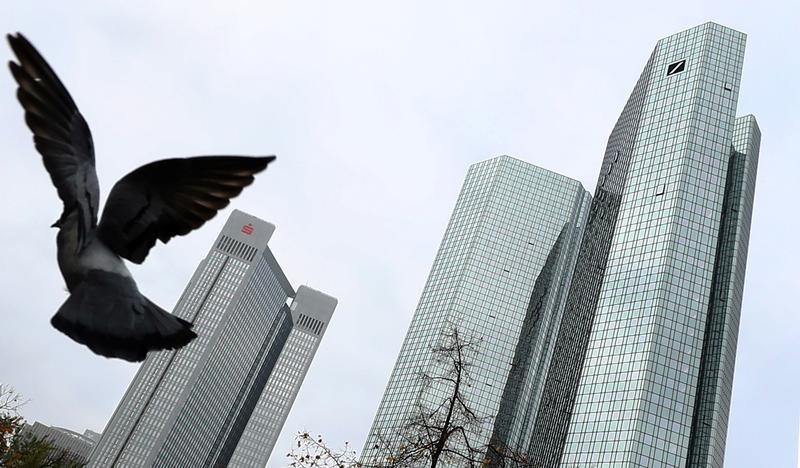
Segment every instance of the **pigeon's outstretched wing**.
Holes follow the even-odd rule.
[[[19,62],[8,62],[11,72],[18,85],[17,97],[25,111],[25,121],[34,134],[35,147],[42,156],[44,164],[64,205],[62,214],[56,226],[63,222],[68,214],[74,211],[78,212],[78,224],[79,248],[84,247],[90,239],[89,233],[96,227],[99,196],[99,188],[94,163],[94,152],[91,134],[88,126],[65,87],[44,59],[27,39],[18,32],[16,36],[8,35],[8,41]]]
[[[100,221],[97,234],[100,240],[120,256],[140,264],[146,257],[157,239],[165,243],[177,235],[184,235],[201,226],[213,217],[247,186],[253,182],[255,174],[263,170],[276,157],[212,156],[160,160],[143,166],[130,173],[117,182],[111,191]]]

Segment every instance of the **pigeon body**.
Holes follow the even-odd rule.
[[[98,224],[99,187],[94,164],[94,149],[89,128],[66,89],[44,59],[25,37],[18,33],[7,38],[19,63],[9,62],[11,73],[18,84],[17,97],[25,111],[26,123],[33,133],[33,140],[63,204],[62,215],[52,226],[57,228],[58,264],[70,295],[51,321],[54,327],[98,354],[133,361],[142,361],[149,350],[176,349],[188,344],[197,335],[191,331],[192,324],[168,313],[141,294],[123,259],[142,264],[157,239],[166,244],[173,236],[186,234],[204,224],[254,180],[254,175],[263,170],[275,157],[212,156],[166,159],[147,164],[131,172],[116,183],[110,193]]]
[[[104,244],[97,236],[93,236],[83,248],[79,245],[78,234],[77,213],[73,212],[65,218],[64,222],[59,226],[59,232],[57,236],[57,256],[59,268],[70,292],[84,280],[90,270],[99,270],[125,277],[131,278],[130,272],[122,259]]]

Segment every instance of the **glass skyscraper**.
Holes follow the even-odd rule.
[[[735,119],[746,35],[711,22],[659,40],[610,138],[595,199],[557,345],[534,435],[532,454],[545,466],[560,466],[722,467],[727,422],[760,135],[753,116]],[[611,233],[600,243],[591,238],[594,227],[611,226]],[[605,190],[611,192],[608,207],[600,202]]]
[[[303,286],[295,293],[267,245],[275,226],[234,209],[207,257],[201,263],[175,308],[176,315],[193,323],[198,337],[183,349],[150,353],[142,365],[91,454],[89,466],[147,466],[174,467],[197,466],[228,466],[242,439],[250,448],[257,439],[259,446],[240,459],[239,466],[249,466],[250,456],[265,463],[329,319],[336,305],[335,299]],[[264,426],[250,426],[251,415],[258,415],[269,403],[282,409],[282,419],[273,418],[270,432],[261,430]],[[322,321],[318,317],[325,318],[324,324],[316,327],[315,343],[310,347],[286,346],[297,333],[306,333],[309,319]],[[282,381],[292,389],[269,384],[280,365],[303,369]],[[284,392],[267,393],[264,389]]]
[[[494,370],[483,370],[495,380],[486,384],[505,389],[482,408],[494,422],[487,460],[498,465],[506,462],[496,451],[526,454],[529,465],[544,467],[722,467],[760,138],[754,116],[735,117],[746,35],[710,22],[659,40],[609,137],[598,182],[584,221],[578,222],[576,246],[569,249],[574,268],[553,291],[544,287],[558,263],[545,253],[539,257],[538,278],[525,284],[518,296],[530,296],[528,313],[506,321],[504,333],[474,329],[484,339],[484,349],[519,338],[515,350],[500,344],[500,358],[492,354]],[[412,379],[401,368],[424,365],[424,355],[432,340],[412,346],[419,336],[436,335],[441,318],[421,319],[421,310],[444,317],[465,307],[453,297],[470,286],[467,275],[454,275],[447,289],[429,279],[364,450],[373,459],[374,434],[399,420],[414,399],[403,394],[401,379]],[[477,187],[471,170],[430,276],[435,279],[452,226],[477,226],[486,221],[480,210],[463,217],[459,208],[467,191],[496,194],[490,180]],[[482,277],[501,282],[473,289],[471,310],[486,322],[496,288],[512,286],[485,272]],[[546,315],[530,313],[554,293],[558,301],[548,325]],[[528,200],[511,198],[505,205],[522,213],[539,209]],[[565,196],[549,187],[528,182],[525,189],[545,191],[550,199]],[[452,271],[469,270],[470,254],[453,262]],[[541,222],[530,234],[545,239],[552,226]],[[428,311],[422,303],[442,304],[439,309]],[[513,355],[509,373],[507,361]]]
[[[576,181],[506,156],[471,165],[458,199],[365,446],[361,460],[368,464],[384,462],[386,448],[397,449],[402,442],[400,434],[407,423],[422,408],[434,408],[447,398],[452,389],[447,386],[429,384],[419,377],[422,373],[437,374],[440,363],[431,349],[455,326],[464,339],[477,341],[477,351],[470,362],[471,384],[464,392],[469,406],[483,421],[469,435],[471,445],[488,447],[492,439],[518,438],[527,428],[524,420],[515,417],[516,411],[530,411],[542,384],[537,369],[546,368],[552,352],[551,336],[557,328],[563,308],[565,286],[569,283],[589,204],[589,193]],[[495,417],[502,407],[504,411],[500,430],[495,427]],[[525,340],[520,340],[520,329],[526,329]]]

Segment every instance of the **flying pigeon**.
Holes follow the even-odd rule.
[[[142,264],[157,239],[166,244],[174,236],[185,235],[211,219],[248,185],[276,157],[208,156],[158,160],[135,169],[117,182],[112,188],[98,224],[99,190],[92,137],[88,126],[67,90],[41,55],[21,33],[6,36],[19,63],[9,62],[11,72],[18,85],[17,96],[25,112],[25,120],[33,135],[33,140],[63,204],[63,212],[53,226],[59,229],[57,237],[57,261],[70,295],[50,321],[55,328],[100,355],[136,362],[144,359],[149,350],[179,349],[196,337],[190,323],[167,312],[141,294],[123,259]]]

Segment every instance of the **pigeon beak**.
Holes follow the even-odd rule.
[[[57,220],[49,227],[54,228],[59,228],[61,227],[60,220],[61,219]]]

